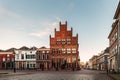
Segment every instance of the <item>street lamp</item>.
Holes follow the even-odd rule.
[[[13,68],[14,72],[15,73],[16,73],[16,69],[15,60],[15,53],[13,49],[13,55],[14,61],[13,59],[14,63],[13,62],[14,70]]]

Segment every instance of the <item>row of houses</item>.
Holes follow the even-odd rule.
[[[25,69],[40,69],[44,68],[45,69],[49,69],[50,57],[50,49],[45,47],[38,48],[38,49],[35,47],[30,48],[30,49],[27,47],[24,46],[19,49],[15,49],[14,51],[10,52],[0,52],[0,68],[3,69],[13,69],[14,67],[14,65],[16,69],[22,69],[20,70]],[[15,62],[15,65],[14,64]]]
[[[78,35],[77,33],[74,37],[73,35],[73,31],[72,27],[69,31],[67,28],[67,22],[66,20],[65,24],[61,24],[61,21],[59,24],[59,30],[56,30],[55,28],[54,34],[56,35],[52,36],[50,34],[49,38],[50,44],[50,48],[42,47],[37,49],[36,47],[29,48],[24,46],[18,49],[14,49],[10,50],[7,51],[13,51],[11,52],[1,52],[0,55],[0,68],[6,68],[4,69],[10,68],[23,69],[54,69],[58,70],[59,69],[66,69],[70,68],[70,69],[74,68],[78,68],[79,67],[79,63],[80,59],[79,60],[79,55],[78,46],[79,48],[78,39]],[[2,56],[3,53],[6,56]],[[10,64],[8,67],[8,63]],[[15,66],[14,64],[15,62]],[[8,54],[9,53],[11,54]]]
[[[100,54],[101,55],[96,55],[91,58],[88,63],[90,64],[88,65],[90,69],[100,69],[104,70],[105,68],[105,56],[108,55],[110,56],[107,56],[108,61],[108,65],[107,66],[109,70],[113,70],[117,72],[120,72],[120,2],[119,2],[115,13],[114,16],[113,21],[114,19],[114,21],[111,26],[112,28],[108,36],[109,41],[109,45],[108,52],[105,51]],[[100,64],[101,62],[101,66]]]
[[[93,55],[91,58],[91,60],[90,58],[86,65],[86,68],[96,70],[105,70],[106,69],[105,65],[105,61],[107,58],[107,63],[108,65],[108,60],[110,55],[109,54],[109,48],[107,48],[103,51],[100,51],[102,52],[97,55]]]

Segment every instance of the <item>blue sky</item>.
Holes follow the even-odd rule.
[[[54,35],[54,28],[59,28],[59,20],[63,23],[68,22],[68,30],[69,28],[73,27],[74,36],[77,32],[79,36],[79,50],[81,61],[87,61],[94,55],[99,53],[107,47],[109,46],[109,42],[107,38],[109,33],[111,29],[111,25],[113,21],[113,17],[117,7],[119,0],[0,0],[0,45],[0,49],[7,49],[13,47],[19,48],[22,46],[26,46],[30,47],[34,46],[39,47],[44,46],[49,47],[49,36],[50,34]]]

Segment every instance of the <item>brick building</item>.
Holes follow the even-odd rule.
[[[115,13],[114,18],[113,18],[115,22],[113,22],[112,27],[112,28],[108,37],[109,41],[109,49],[110,53],[109,62],[109,69],[113,69],[117,72],[119,72],[120,70],[120,3],[119,1],[118,6]]]
[[[50,66],[50,49],[45,47],[40,47],[42,48],[37,49],[36,56],[36,61],[37,69],[45,70],[43,69],[48,70],[49,70]]]
[[[59,31],[56,31],[56,28],[54,34],[56,35],[53,37],[52,38],[50,34],[50,51],[51,65],[52,69],[58,69],[56,70],[60,69],[64,69],[68,68],[66,69],[71,68],[69,69],[76,68],[78,65],[78,58],[79,54],[78,49],[79,46],[78,41],[78,34],[75,35],[77,36],[73,36],[73,31],[72,27],[71,30],[67,30],[67,21],[65,24],[61,24],[61,21],[59,24],[60,28],[59,26]]]
[[[12,69],[13,68],[14,58],[13,52],[0,52],[0,69]]]

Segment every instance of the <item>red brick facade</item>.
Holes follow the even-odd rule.
[[[43,69],[48,70],[50,69],[50,49],[45,47],[40,47],[42,48],[37,49],[36,55],[36,59],[37,69],[45,70]]]
[[[50,37],[50,57],[52,61],[51,62],[51,66],[54,70],[54,68],[60,69],[67,68],[71,68],[75,67],[73,68],[77,67],[78,58],[79,54],[78,49],[79,46],[78,41],[78,34],[75,35],[77,36],[73,36],[73,31],[72,27],[71,30],[67,30],[67,21],[65,24],[61,24],[61,22],[59,23],[60,29],[60,31],[56,31],[56,28],[55,31],[55,37],[51,37],[51,34]]]
[[[12,69],[13,68],[14,56],[12,52],[0,52],[0,69]]]

